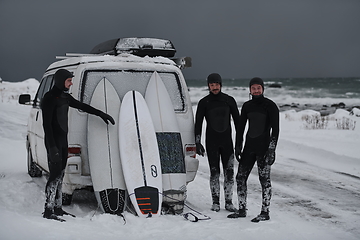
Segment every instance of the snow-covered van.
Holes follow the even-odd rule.
[[[194,121],[191,103],[186,83],[181,70],[185,67],[191,66],[191,58],[173,58],[176,51],[172,43],[168,40],[148,38],[121,38],[105,42],[98,45],[88,54],[68,54],[64,57],[56,57],[62,59],[51,64],[47,69],[44,74],[35,97],[32,101],[29,95],[20,95],[19,103],[32,105],[28,123],[27,141],[26,143],[28,155],[28,172],[31,177],[42,177],[42,171],[48,172],[47,154],[44,143],[44,135],[40,103],[45,93],[50,90],[54,83],[54,72],[62,68],[74,73],[73,84],[69,91],[72,96],[82,102],[89,104],[95,87],[100,80],[105,78],[113,84],[121,100],[128,91],[135,90],[143,95],[152,74],[156,71],[160,76],[169,92],[180,130],[186,170],[186,182],[188,183],[194,180],[198,166],[194,135]],[[66,205],[71,203],[73,192],[77,189],[92,188],[92,181],[89,167],[87,138],[88,114],[75,109],[69,108],[68,159],[63,185],[63,203]]]

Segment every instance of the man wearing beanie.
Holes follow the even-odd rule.
[[[58,216],[71,215],[62,209],[62,183],[64,175],[64,170],[66,166],[68,154],[68,142],[67,138],[68,130],[68,111],[69,107],[80,109],[88,113],[101,117],[107,125],[109,121],[113,124],[115,123],[112,117],[105,113],[75,99],[67,92],[72,84],[73,74],[64,69],[59,69],[54,76],[54,85],[50,91],[45,94],[42,100],[41,105],[43,120],[43,126],[45,137],[45,146],[48,154],[49,178],[45,190],[46,199],[45,208],[43,215],[44,218],[57,220],[60,221],[66,221]]]
[[[232,205],[232,197],[234,181],[234,154],[232,136],[232,131],[230,122],[232,116],[236,130],[236,135],[238,132],[238,127],[240,118],[238,108],[234,98],[222,92],[221,93],[222,81],[221,77],[218,73],[213,73],[208,76],[207,81],[209,90],[209,94],[199,101],[195,118],[195,138],[197,154],[204,156],[205,150],[201,142],[201,137],[203,120],[205,116],[207,124],[206,131],[206,139],[205,139],[208,161],[210,169],[210,187],[213,205],[212,204],[211,210],[218,212],[220,209],[220,184],[219,180],[220,172],[220,158],[223,167],[224,179],[225,209],[234,213],[237,209]]]
[[[247,181],[250,173],[256,161],[257,164],[259,177],[262,189],[262,204],[261,213],[251,221],[255,222],[270,220],[269,212],[269,208],[272,191],[270,177],[271,166],[275,160],[275,151],[279,134],[279,110],[276,104],[271,100],[264,97],[264,84],[261,78],[252,78],[249,84],[252,99],[244,103],[242,107],[239,126],[240,144],[236,145],[235,156],[239,162],[238,171],[236,177],[239,206],[239,210],[235,213],[228,215],[228,218],[233,218],[246,217],[247,189]],[[247,131],[244,149],[242,150],[243,135],[247,121],[249,126]]]

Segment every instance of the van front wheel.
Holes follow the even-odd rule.
[[[42,172],[36,165],[33,160],[33,159],[30,146],[28,146],[27,151],[27,158],[28,174],[32,177],[40,177],[42,176]]]

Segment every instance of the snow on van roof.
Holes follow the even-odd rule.
[[[108,57],[109,57],[109,61],[114,60],[112,61],[117,61],[118,56],[123,58],[122,61],[137,62],[157,63],[167,64],[171,65],[175,65],[174,61],[168,58],[159,56],[157,57],[151,57],[147,56],[141,57],[137,56],[127,53],[122,53],[116,56],[105,55]]]
[[[176,50],[174,46],[170,40],[153,38],[146,38],[133,37],[129,38],[119,38],[106,41],[99,44],[94,47],[90,52],[92,54],[104,54],[118,55],[122,53],[130,53],[141,57],[148,56],[153,57],[157,56],[170,57],[174,57]]]
[[[160,64],[164,64],[169,65],[178,66],[174,61],[168,58],[164,57],[151,57],[147,56],[143,57],[136,56],[128,53],[122,53],[116,56],[112,55],[85,54],[67,53],[65,57],[56,57],[63,60],[52,63],[48,68],[47,71],[60,67],[64,66],[89,63],[102,62],[126,62],[141,63]]]

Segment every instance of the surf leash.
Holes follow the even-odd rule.
[[[184,202],[184,206],[185,206],[189,209],[194,212],[194,213],[190,212],[181,214],[176,214],[178,215],[183,216],[185,220],[187,220],[193,222],[197,222],[201,220],[208,220],[212,219],[208,216],[196,210],[188,205]],[[178,201],[178,199],[173,198],[162,193],[158,193],[168,198],[173,200]],[[176,211],[172,210],[172,214],[175,215],[176,213],[174,212]],[[168,208],[171,208],[171,206],[168,206]],[[194,214],[195,212],[197,214]],[[202,217],[199,217],[200,216]]]
[[[200,220],[208,220],[212,219],[208,216],[192,208],[185,203],[184,202],[184,206],[185,206],[194,212],[203,217],[201,218],[197,217],[196,215],[190,212],[188,213],[183,214],[183,217],[187,220],[191,221],[192,222],[198,222]]]

